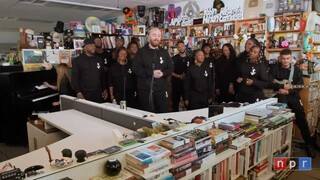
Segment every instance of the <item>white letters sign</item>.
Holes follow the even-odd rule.
[[[220,13],[217,12],[217,9],[211,7],[204,10],[203,24],[218,22],[222,22],[236,20],[243,19],[243,12],[240,6],[239,7],[233,8],[231,8],[225,7],[221,9]]]

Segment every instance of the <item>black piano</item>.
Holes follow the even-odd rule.
[[[59,96],[58,92],[49,88],[41,89],[36,88],[36,86],[40,86],[46,81],[50,83],[56,83],[56,70],[46,70],[48,71],[20,72],[10,72],[0,73],[0,87],[1,91],[0,95],[1,99],[1,115],[0,138],[0,142],[2,142],[13,145],[18,144],[27,144],[27,134],[26,123],[29,117],[33,112],[46,111],[50,111],[52,108],[52,101],[58,100]]]

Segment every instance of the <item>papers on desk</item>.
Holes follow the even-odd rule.
[[[49,87],[42,85],[38,86],[38,85],[34,87],[38,90],[40,90],[45,89]]]

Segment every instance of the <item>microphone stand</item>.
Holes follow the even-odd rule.
[[[153,96],[153,91],[154,77],[152,73],[152,75],[150,88],[149,95],[149,103],[150,111],[152,112],[154,111]],[[152,72],[154,72],[155,66],[154,62],[153,64],[152,62]]]

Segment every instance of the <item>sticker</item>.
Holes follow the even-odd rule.
[[[251,75],[255,75],[256,74],[256,70],[253,66],[252,69],[250,73]]]
[[[190,64],[190,63],[188,60],[187,65],[188,68]]]
[[[107,64],[108,62],[106,57],[104,60],[104,64]]]
[[[213,66],[212,62],[210,62],[209,67],[212,68]]]
[[[132,72],[132,71],[129,67],[128,72],[130,75]]]
[[[97,63],[97,69],[100,69],[100,65],[101,64]]]
[[[168,92],[166,90],[166,98],[168,98]]]
[[[160,64],[164,64],[162,63],[164,62],[162,57],[160,57]]]
[[[208,75],[207,71],[205,71],[204,76],[207,77]]]

